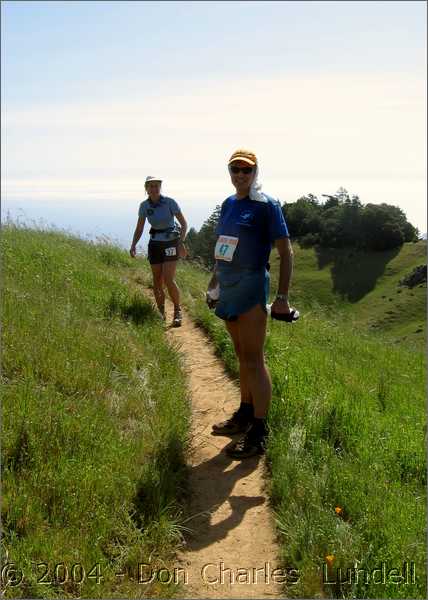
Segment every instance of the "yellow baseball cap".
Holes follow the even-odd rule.
[[[237,149],[232,155],[229,160],[228,165],[235,161],[243,161],[247,163],[252,166],[254,166],[257,164],[257,160],[256,156],[252,151],[244,149]]]

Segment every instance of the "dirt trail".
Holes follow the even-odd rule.
[[[274,526],[264,486],[265,467],[263,458],[255,457],[240,461],[228,457],[222,450],[238,436],[222,437],[210,435],[212,424],[229,417],[239,404],[239,387],[226,376],[223,364],[215,355],[211,344],[201,329],[195,326],[185,311],[182,328],[167,328],[167,336],[179,349],[183,356],[189,380],[192,402],[192,445],[188,463],[190,468],[191,518],[186,524],[192,531],[187,537],[185,550],[180,553],[178,566],[183,572],[179,579],[183,584],[184,598],[252,598],[285,597],[281,592],[280,577],[283,572],[279,570],[278,557],[279,553],[274,534]],[[172,305],[167,303],[167,325],[171,321]]]

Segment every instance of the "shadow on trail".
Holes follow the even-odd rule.
[[[237,480],[244,478],[257,468],[260,457],[256,456],[240,461],[230,458],[223,451],[209,460],[189,469],[190,488],[198,491],[191,504],[192,515],[185,525],[192,531],[185,536],[187,550],[194,551],[211,545],[227,536],[228,532],[239,525],[247,510],[262,504],[266,499],[262,496],[230,496]],[[224,505],[227,516],[218,522],[212,524],[213,514],[220,505]],[[221,519],[221,514],[215,513],[214,520]],[[233,464],[233,468],[228,468]]]

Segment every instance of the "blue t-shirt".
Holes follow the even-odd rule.
[[[151,239],[158,241],[167,241],[179,237],[179,231],[174,219],[174,215],[179,214],[181,211],[177,203],[174,199],[167,197],[161,195],[158,203],[153,203],[149,198],[141,203],[139,208],[138,215],[147,219],[151,226],[155,229],[168,229],[168,231],[160,233],[155,233],[151,234]]]
[[[263,193],[266,202],[252,200],[248,197],[238,200],[235,194],[229,197],[223,202],[216,231],[217,235],[225,235],[239,238],[232,261],[217,260],[217,265],[220,269],[227,268],[239,268],[260,269],[267,265],[272,247],[275,241],[280,238],[289,237],[288,230],[279,201]]]

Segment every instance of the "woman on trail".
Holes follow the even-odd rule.
[[[241,402],[239,408],[228,420],[213,426],[213,435],[227,435],[238,433],[246,434],[227,453],[234,458],[244,458],[263,453],[266,445],[267,431],[266,419],[271,399],[272,389],[270,375],[264,360],[264,344],[266,333],[269,286],[268,260],[273,244],[277,248],[280,259],[280,271],[278,293],[271,307],[279,318],[283,315],[294,316],[289,304],[288,295],[293,265],[293,254],[287,227],[279,202],[260,191],[261,186],[257,183],[258,171],[257,158],[253,152],[241,149],[233,153],[228,164],[231,181],[237,192],[223,202],[216,232],[218,236],[215,252],[216,263],[213,276],[208,286],[207,302],[210,307],[217,287],[220,292],[214,313],[225,322],[239,360]]]
[[[143,232],[146,218],[151,225],[148,249],[148,258],[151,266],[153,277],[153,287],[156,303],[163,319],[165,320],[165,296],[163,284],[165,284],[174,306],[173,326],[179,327],[182,322],[182,316],[180,302],[180,292],[174,278],[178,259],[186,257],[187,251],[184,245],[187,229],[187,223],[177,203],[174,199],[164,196],[160,194],[162,180],[148,175],[145,182],[145,189],[149,197],[139,205],[138,220],[130,250],[131,257],[136,257],[136,246]],[[175,223],[174,216],[181,225],[181,232]]]

